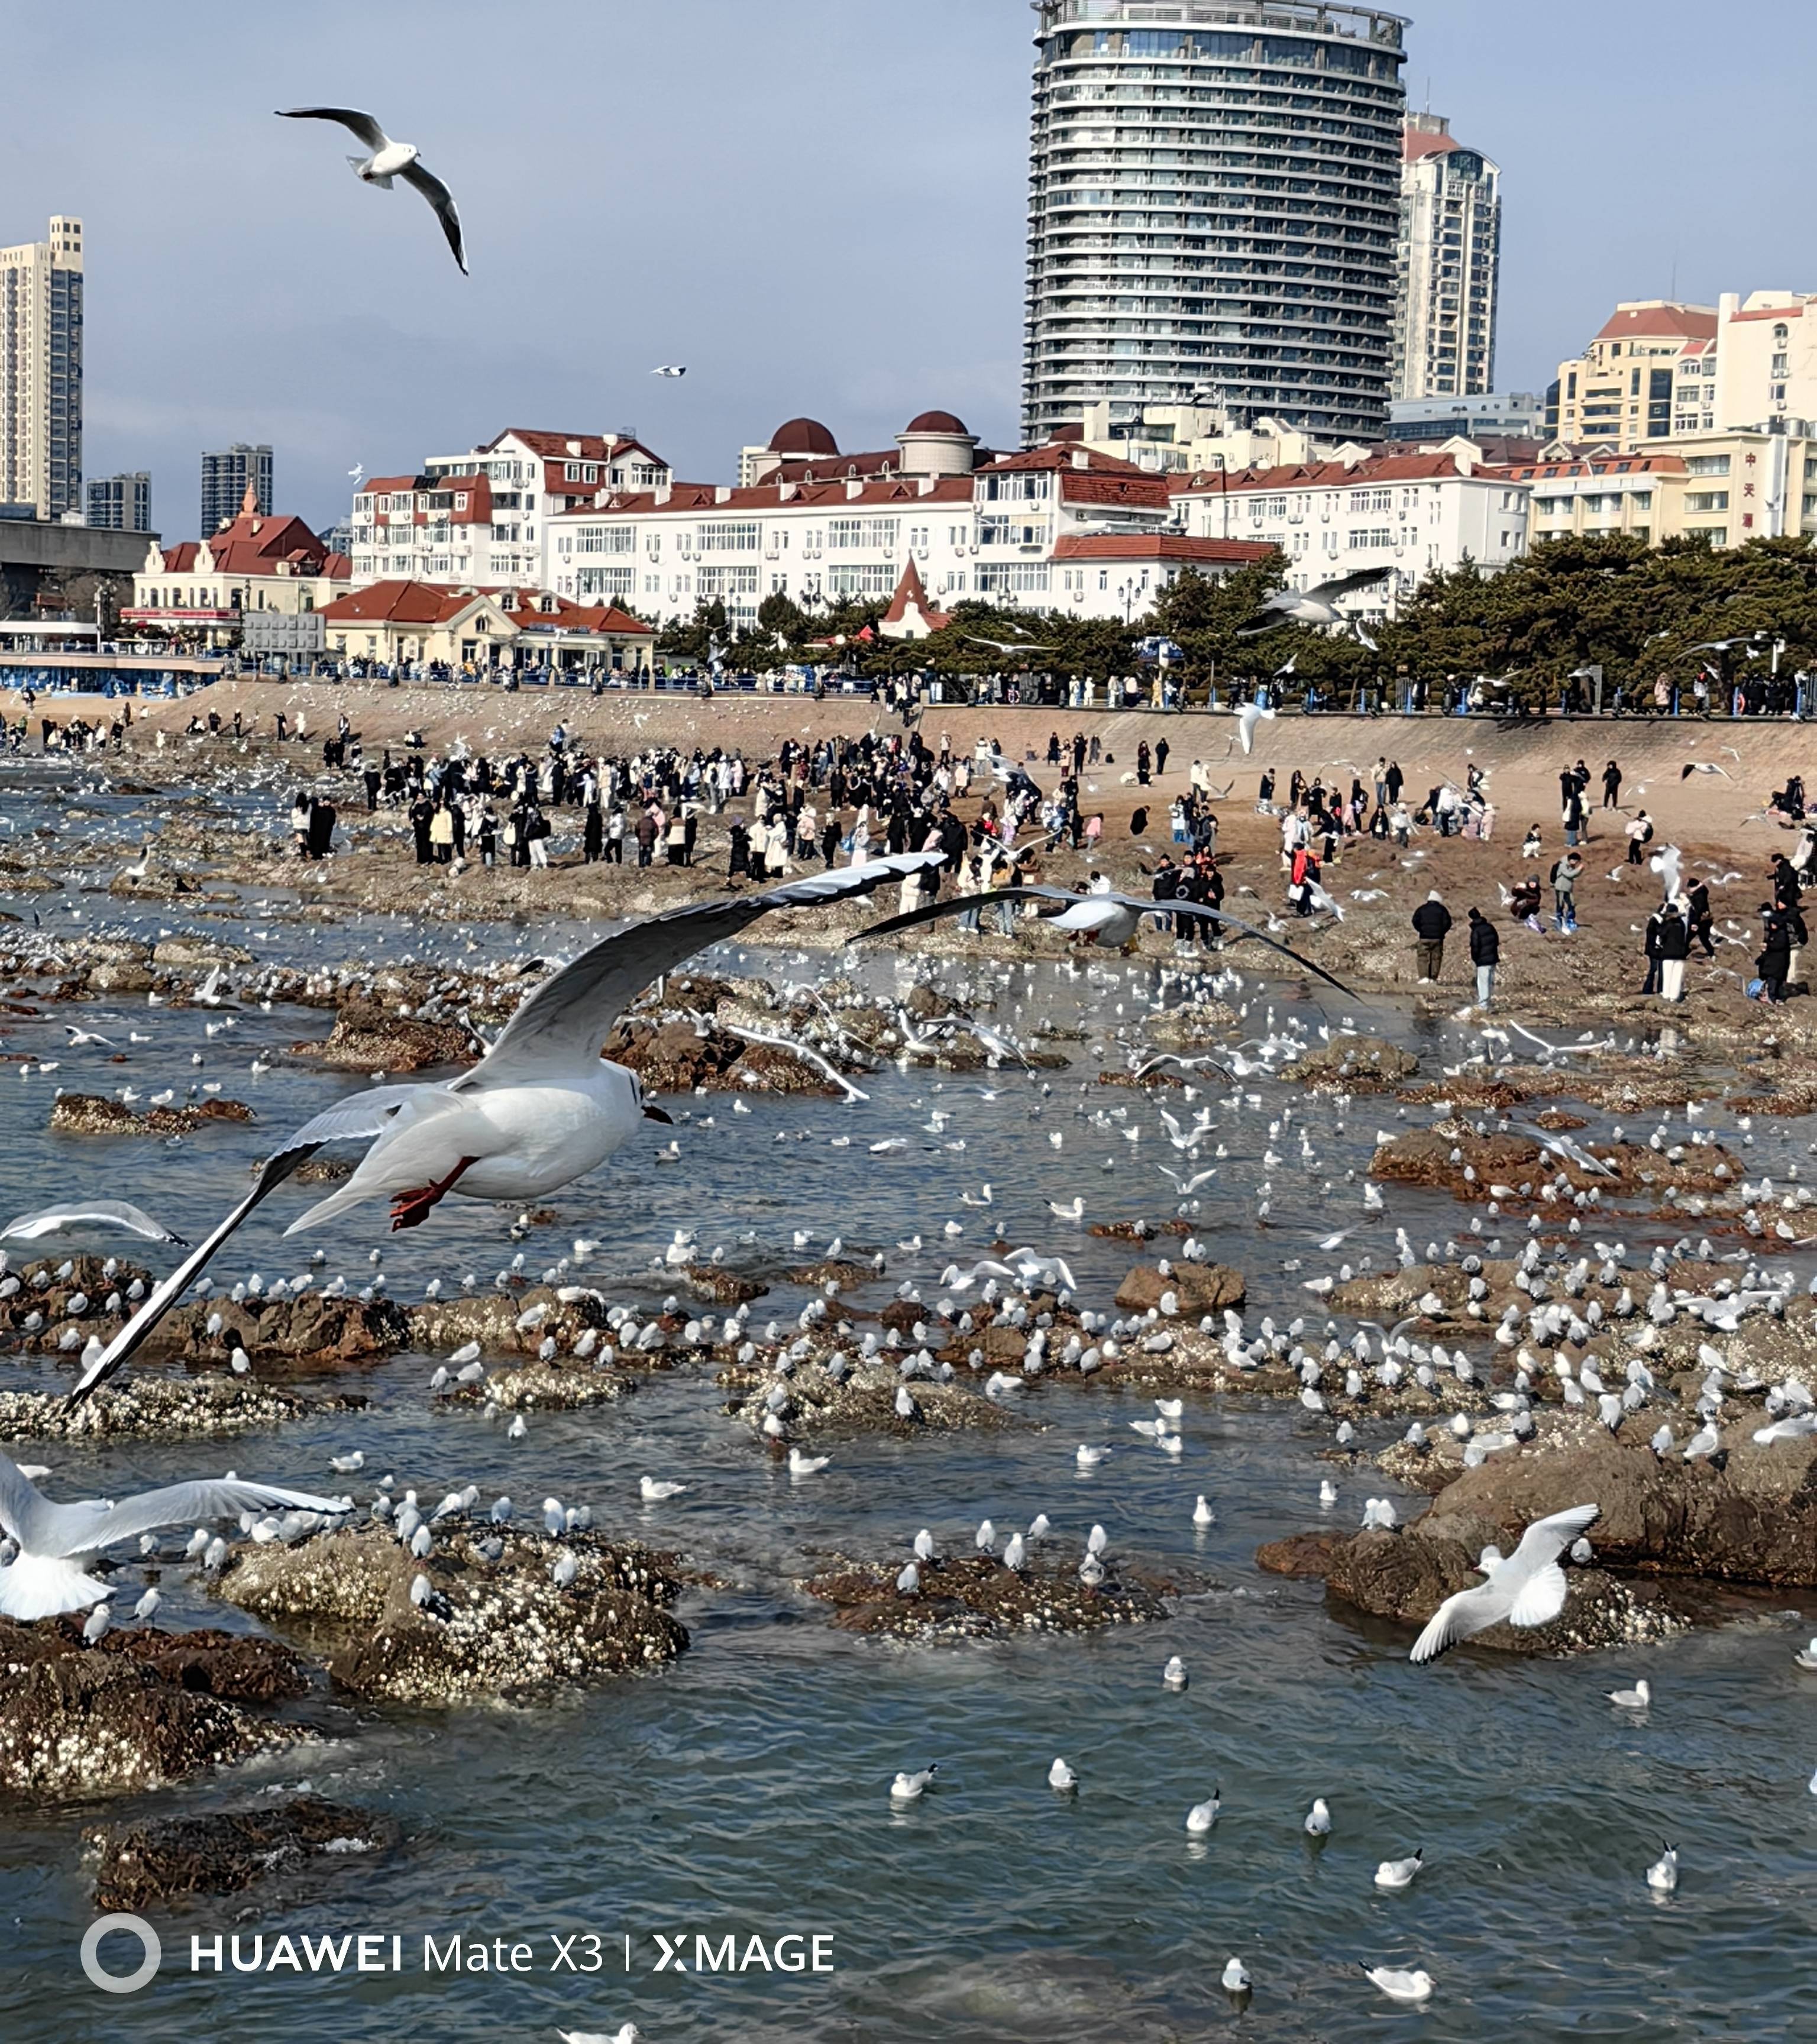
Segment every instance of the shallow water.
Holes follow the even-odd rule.
[[[991,1435],[836,1443],[824,1476],[791,1483],[696,1372],[654,1377],[617,1406],[536,1418],[519,1444],[474,1413],[429,1411],[427,1358],[400,1357],[361,1381],[373,1409],[220,1443],[52,1446],[58,1494],[106,1495],[212,1466],[330,1489],[328,1455],[361,1445],[371,1479],[590,1503],[604,1530],[675,1547],[728,1585],[686,1600],[693,1648],[664,1673],[542,1707],[423,1717],[306,1704],[318,1740],[222,1779],[108,1808],[16,1819],[0,1835],[0,1894],[12,1924],[0,2019],[6,2044],[78,2038],[528,2038],[636,2021],[651,2044],[773,2039],[981,2044],[1252,2034],[1272,2039],[1781,2038],[1811,2024],[1816,1682],[1791,1661],[1811,1621],[1768,1600],[1750,1621],[1635,1652],[1554,1664],[1462,1652],[1434,1669],[1409,1666],[1404,1634],[1327,1610],[1321,1588],[1259,1574],[1256,1545],[1320,1522],[1319,1478],[1338,1481],[1330,1523],[1352,1526],[1383,1477],[1315,1461],[1327,1425],[1286,1404],[1189,1398],[1177,1462],[1127,1430],[1145,1400],[1047,1381],[1025,1394],[1026,1426]],[[1081,1193],[1094,1219],[1170,1212],[1155,1107],[1095,1087],[1087,1103],[1142,1124],[1138,1144],[1077,1114],[1085,1058],[1070,1073],[866,1079],[869,1103],[694,1101],[674,1166],[643,1150],[556,1198],[561,1220],[522,1245],[534,1271],[586,1235],[602,1243],[586,1276],[616,1297],[661,1298],[657,1258],[676,1227],[789,1253],[795,1229],[876,1247],[931,1300],[948,1258],[993,1235],[1060,1249],[1101,1308],[1135,1254],[1053,1219],[1046,1204]],[[152,1032],[122,1067],[76,1050],[48,1077],[0,1066],[0,1208],[39,1204],[48,1186],[125,1192],[188,1234],[219,1213],[274,1135],[354,1082],[248,1066],[254,1053],[326,1031],[325,1013],[255,1010],[210,1043],[204,1012],[100,1003],[6,1026],[6,1047],[57,1057],[63,1017]],[[1101,1521],[1115,1552],[1172,1574],[1183,1591],[1167,1622],[1090,1639],[903,1650],[838,1634],[789,1583],[825,1554],[903,1555],[919,1527],[960,1549],[986,1513],[1004,1533],[1043,1510],[1067,1552]],[[79,1837],[84,1822],[242,1804],[303,1783],[400,1819],[401,1852],[285,1888],[159,1913],[165,1969],[142,1995],[106,2004],[79,1975],[75,1946],[92,1914]],[[1213,1253],[1249,1275],[1252,1313],[1308,1314],[1319,1234],[1361,1223],[1343,1254],[1388,1262],[1397,1222],[1421,1245],[1468,1225],[1450,1201],[1397,1191],[1366,1222],[1360,1174],[1390,1105],[1335,1106],[1256,1081],[1260,1112],[1209,1094],[1230,1152],[1197,1220]],[[413,1239],[355,1214],[320,1238],[334,1270],[365,1282],[375,1242],[394,1294],[509,1262],[509,1213],[454,1200]],[[97,926],[226,934],[275,962],[399,952],[465,956],[461,932],[286,920],[276,894],[241,921],[79,904]],[[260,1115],[166,1145],[46,1135],[51,1089],[183,1087],[209,1078]],[[405,1971],[338,1978],[188,1974],[190,1936],[400,1935]],[[695,1974],[695,1934],[831,1935],[832,1973]],[[1026,978],[1031,1012],[1134,1019],[1158,982],[1145,966],[1107,992],[1047,966]],[[535,1969],[520,1977],[424,1973],[422,1937],[529,1942]],[[217,1281],[299,1271],[317,1238],[281,1243],[282,1199],[221,1260]],[[1400,2011],[1362,1978],[1358,1963],[1427,1966],[1439,1991],[1423,2013]],[[166,1568],[166,1623],[245,1623]],[[552,1936],[599,1934],[604,1971],[551,1973]],[[1781,1170],[1804,1152],[1800,1132],[1759,1129],[1750,1166]],[[1405,1893],[1374,1889],[1375,1863],[1422,1846],[1427,1869]],[[936,1759],[939,1784],[919,1806],[892,1811],[889,1777]],[[1678,1893],[1656,1903],[1642,1877],[1667,1838],[1683,1856]],[[1320,1159],[1303,1170],[1295,1120],[1265,1170],[1268,1120],[1293,1105]],[[1604,1692],[1646,1673],[1656,1702],[1640,1719],[1614,1710]],[[1183,1816],[1218,1784],[1224,1808],[1208,1841],[1188,1840]],[[640,1473],[685,1476],[689,1493],[657,1508],[637,1501]],[[688,1972],[655,1972],[659,1935],[687,1934]],[[1315,1795],[1331,1803],[1334,1835],[1316,1847],[1300,1823]],[[1232,1953],[1255,1982],[1241,2010],[1218,1986]],[[1076,1800],[1045,1785],[1056,1753],[1080,1771]],[[781,980],[819,966],[774,954],[747,962]],[[788,1322],[803,1298],[782,1288],[751,1311]],[[522,948],[522,932],[479,928],[485,955]],[[1083,1439],[1116,1450],[1089,1477],[1073,1461]],[[1641,1245],[1659,1231],[1609,1222],[1585,1230]],[[1272,1228],[1254,1226],[1254,1187],[1273,1178]],[[1193,1671],[1184,1696],[1159,1683],[1171,1653]],[[56,1376],[29,1359],[6,1369],[11,1384]],[[1208,1531],[1189,1523],[1197,1491],[1218,1510]],[[990,1215],[958,1203],[989,1181]]]

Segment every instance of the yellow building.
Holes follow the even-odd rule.
[[[261,611],[292,615],[323,609],[349,586],[351,569],[348,557],[332,551],[301,519],[288,516],[261,516],[249,486],[240,517],[201,542],[151,543],[144,568],[136,575],[133,605],[121,613],[123,625],[154,625],[210,645],[237,644],[244,615]]]
[[[1576,535],[1632,536],[1655,547],[1670,539],[1692,536],[1719,549],[1795,532],[1817,538],[1817,441],[1800,433],[1742,431],[1698,432],[1623,453],[1554,448],[1554,458],[1514,467],[1509,473],[1531,489],[1530,533],[1533,543]]]
[[[1581,357],[1559,364],[1557,422],[1547,421],[1551,436],[1580,447],[1611,446],[1627,453],[1651,441],[1672,437],[1681,416],[1712,427],[1722,422],[1714,415],[1713,396],[1709,413],[1680,399],[1680,386],[1691,383],[1691,364],[1713,363],[1719,316],[1716,309],[1666,301],[1623,302]]]
[[[418,663],[455,670],[509,669],[635,674],[649,671],[656,634],[652,628],[613,605],[583,605],[536,588],[456,589],[409,579],[378,582],[337,598],[322,613],[326,649],[329,655],[390,666]]]

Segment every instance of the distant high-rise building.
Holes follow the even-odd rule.
[[[253,490],[258,516],[271,516],[273,505],[273,457],[271,446],[236,444],[225,451],[204,452],[202,459],[200,532],[204,540],[240,515],[248,486]]]
[[[1404,135],[1393,396],[1397,400],[1473,395],[1492,390],[1499,279],[1500,218],[1500,169],[1492,160],[1455,140],[1443,116],[1420,113],[1408,116]]]
[[[33,506],[38,518],[56,520],[82,507],[83,258],[82,222],[69,216],[52,216],[46,241],[0,248],[0,502]]]
[[[138,471],[89,479],[86,485],[86,523],[90,528],[134,532],[151,532],[151,478],[148,472]]]
[[[1035,0],[1039,22],[1034,83],[1024,405],[1024,440],[1038,444],[1099,401],[1134,420],[1146,404],[1217,405],[1239,429],[1263,420],[1323,437],[1373,437],[1382,430],[1391,386],[1404,88],[1404,18],[1373,8],[1322,0]]]

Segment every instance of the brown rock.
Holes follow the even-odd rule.
[[[180,1636],[152,1633],[108,1635],[94,1650],[82,1646],[79,1619],[26,1626],[0,1618],[0,1790],[19,1796],[88,1796],[142,1792],[238,1759],[296,1733],[248,1713],[237,1697],[298,1694],[302,1686],[294,1657],[275,1642],[248,1640],[228,1646],[221,1633],[198,1635],[206,1644],[185,1644]]]
[[[803,1583],[805,1593],[833,1606],[839,1628],[874,1636],[923,1639],[1017,1638],[1032,1632],[1078,1633],[1164,1618],[1174,1585],[1131,1568],[1113,1568],[1098,1587],[1088,1589],[1073,1569],[1034,1565],[1018,1572],[989,1557],[974,1554],[920,1564],[921,1589],[911,1597],[895,1589],[901,1564],[844,1564]]]
[[[313,1289],[297,1298],[209,1299],[174,1311],[155,1331],[147,1345],[154,1353],[180,1352],[186,1360],[218,1367],[226,1364],[237,1346],[259,1366],[282,1362],[321,1370],[366,1365],[384,1358],[412,1345],[412,1320],[407,1310],[382,1296],[365,1302],[350,1296],[328,1297]],[[223,1320],[221,1332],[210,1338],[206,1323],[217,1313]]]
[[[1341,1036],[1317,1047],[1284,1068],[1283,1076],[1319,1090],[1339,1090],[1356,1093],[1386,1091],[1410,1078],[1418,1070],[1417,1058],[1404,1049],[1375,1036]]]
[[[122,1102],[102,1097],[65,1093],[52,1105],[49,1126],[52,1132],[133,1135],[191,1132],[211,1121],[251,1122],[255,1117],[252,1108],[242,1103],[213,1096],[178,1107],[152,1107],[141,1116]]]
[[[713,1303],[735,1306],[766,1296],[769,1288],[755,1279],[717,1264],[690,1264],[682,1270],[681,1278],[695,1295]]]
[[[355,1000],[340,1007],[333,1029],[326,1039],[293,1043],[291,1054],[332,1069],[363,1072],[408,1073],[441,1066],[471,1063],[477,1052],[474,1038],[463,1025],[424,1022],[395,1014],[376,1001]]]
[[[309,1796],[278,1805],[169,1819],[90,1832],[87,1841],[99,1851],[94,1901],[99,1910],[135,1911],[184,1894],[233,1894],[252,1886],[279,1867],[313,1859],[325,1865],[347,1864],[351,1858],[381,1854],[396,1841],[394,1821]]]
[[[494,1293],[429,1301],[410,1310],[413,1345],[428,1354],[442,1354],[476,1340],[484,1352],[494,1354],[536,1354],[545,1336],[554,1335],[559,1350],[568,1350],[585,1330],[605,1328],[609,1304],[600,1294],[586,1289],[565,1303],[553,1288],[538,1285],[517,1294]],[[532,1327],[519,1329],[519,1318],[540,1305],[546,1310]]]
[[[1241,1311],[1247,1295],[1243,1277],[1226,1266],[1183,1262],[1170,1265],[1170,1274],[1163,1278],[1157,1266],[1140,1265],[1131,1269],[1116,1293],[1115,1304],[1126,1312],[1145,1312],[1158,1306],[1162,1295],[1171,1291],[1177,1299],[1179,1317],[1194,1320],[1227,1308]]]

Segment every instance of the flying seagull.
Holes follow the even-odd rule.
[[[1343,597],[1385,581],[1395,571],[1386,567],[1358,571],[1304,591],[1280,589],[1264,601],[1247,624],[1239,628],[1238,636],[1257,636],[1289,622],[1321,627],[1349,626],[1350,622],[1336,607]]]
[[[1694,761],[1683,765],[1681,775],[1681,781],[1689,778],[1694,774],[1715,774],[1730,778],[1727,770],[1715,762]]]
[[[35,1240],[48,1235],[91,1228],[98,1231],[123,1231],[152,1240],[182,1246],[182,1238],[173,1234],[139,1207],[125,1201],[96,1200],[48,1207],[15,1217],[0,1230],[0,1240]]]
[[[162,1527],[281,1508],[339,1516],[346,1508],[337,1501],[240,1480],[196,1481],[169,1485],[114,1502],[90,1500],[60,1504],[48,1500],[16,1464],[0,1452],[0,1528],[18,1544],[19,1553],[11,1566],[0,1571],[0,1612],[16,1619],[29,1620],[84,1608],[112,1596],[112,1587],[86,1574],[82,1564],[117,1543]]]
[[[463,275],[467,274],[460,223],[455,202],[447,186],[421,162],[417,145],[390,140],[372,115],[356,110],[317,107],[278,110],[281,117],[325,120],[337,122],[347,128],[369,151],[367,156],[348,158],[360,179],[389,190],[395,177],[401,176],[427,200],[438,217],[454,258]]]
[[[1030,883],[978,895],[954,896],[885,920],[858,932],[861,942],[993,902],[1040,899],[1066,904],[1062,913],[1047,919],[1049,927],[1089,936],[1093,944],[1115,948],[1134,937],[1142,916],[1156,913],[1189,917],[1238,931],[1270,947],[1354,1000],[1364,998],[1318,965],[1257,928],[1224,912],[1177,901],[1159,902],[1113,893],[1081,896],[1059,887]]]
[[[1045,652],[1057,650],[1054,646],[1034,644],[1025,642],[1005,643],[981,637],[970,636],[967,642],[1006,655]]]
[[[671,378],[684,378],[687,373],[687,367],[684,365],[662,365],[650,372],[658,376]]]
[[[1409,1657],[1416,1664],[1431,1661],[1463,1641],[1504,1621],[1516,1627],[1536,1627],[1555,1619],[1565,1606],[1568,1585],[1558,1557],[1600,1516],[1600,1507],[1592,1504],[1572,1508],[1529,1524],[1512,1556],[1496,1555],[1485,1583],[1446,1597],[1419,1636]]]
[[[630,1139],[646,1119],[668,1123],[666,1112],[644,1104],[637,1075],[601,1056],[605,1038],[638,993],[695,953],[729,939],[771,910],[816,907],[859,897],[942,863],[936,851],[907,854],[809,876],[761,894],[705,901],[631,924],[603,939],[540,983],[523,1001],[481,1062],[445,1083],[381,1085],[351,1096],[305,1123],[267,1162],[248,1194],[154,1291],[129,1322],[84,1370],[68,1401],[73,1405],[123,1366],[231,1234],[317,1150],[331,1142],[364,1140],[372,1144],[351,1177],[291,1224],[289,1233],[321,1224],[368,1198],[390,1199],[393,1229],[417,1226],[448,1194],[520,1203],[540,1198],[592,1170]]]
[[[1277,713],[1273,706],[1252,702],[1244,705],[1237,713],[1235,720],[1238,735],[1244,755],[1252,754],[1255,728],[1260,720],[1274,720]]]

